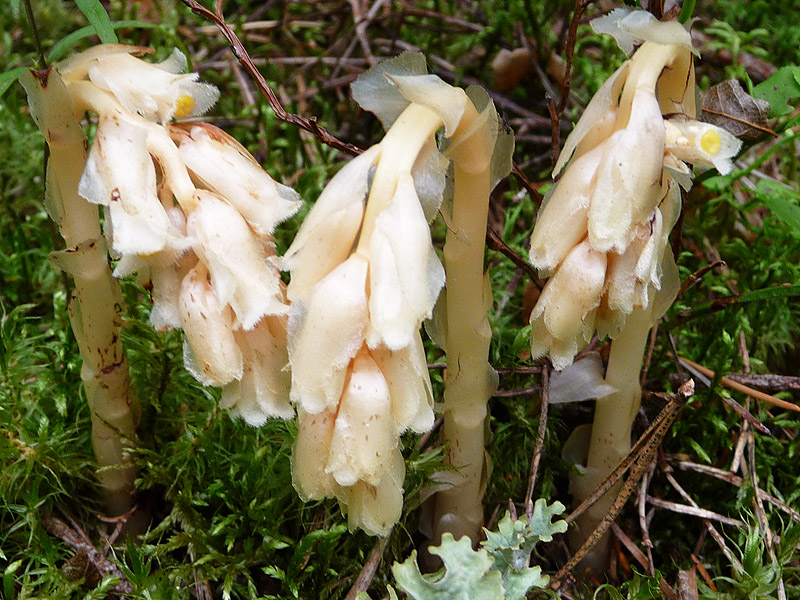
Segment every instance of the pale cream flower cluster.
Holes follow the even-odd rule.
[[[655,317],[661,316],[674,298],[679,284],[677,271],[667,238],[680,213],[680,186],[690,187],[692,172],[685,162],[727,173],[732,167],[731,159],[739,150],[740,142],[724,130],[696,120],[694,73],[690,33],[676,22],[660,23],[647,12],[619,9],[591,23],[597,31],[614,35],[621,47],[630,53],[638,42],[642,45],[599,89],[566,142],[554,172],[555,176],[571,161],[541,209],[531,238],[530,259],[534,266],[552,275],[531,314],[531,345],[534,358],[548,354],[556,370],[565,368],[596,333],[616,337],[634,308],[653,307]]]
[[[433,425],[433,398],[419,329],[424,318],[430,318],[446,274],[433,248],[428,224],[442,203],[449,160],[437,149],[435,135],[442,126],[451,151],[471,135],[497,134],[497,127],[484,127],[495,114],[491,101],[477,107],[465,92],[427,74],[423,55],[408,53],[380,64],[363,75],[353,86],[355,100],[377,115],[388,130],[382,141],[348,163],[330,182],[307,217],[282,262],[292,275],[287,292],[292,304],[289,323],[289,355],[292,368],[292,399],[298,407],[298,436],[293,458],[293,481],[303,499],[336,496],[346,509],[351,527],[358,526],[373,534],[386,535],[401,514],[404,472],[399,436],[406,430],[425,432]],[[495,138],[487,139],[490,157]]]
[[[89,109],[99,115],[99,125],[78,190],[90,202],[104,206],[106,231],[113,254],[119,259],[114,275],[121,276],[138,271],[140,282],[151,287],[154,304],[150,323],[158,329],[183,328],[185,335],[184,355],[186,368],[202,383],[223,388],[222,404],[255,426],[272,416],[290,418],[295,413],[289,403],[286,340],[287,303],[276,260],[272,231],[276,225],[296,212],[300,203],[296,192],[274,181],[242,146],[218,128],[202,123],[171,124],[170,119],[199,115],[213,105],[219,95],[215,87],[197,81],[198,74],[183,74],[187,59],[178,51],[158,65],[136,58],[150,49],[119,45],[102,45],[75,56],[58,66],[79,115]]]

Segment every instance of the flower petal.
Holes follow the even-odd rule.
[[[304,220],[295,238],[281,260],[281,268],[291,271],[291,281],[287,290],[288,299],[295,301],[310,291],[313,286],[331,272],[350,255],[363,218],[370,170],[380,151],[380,146],[374,146],[347,163],[330,181]]]
[[[331,441],[327,470],[341,486],[352,486],[361,480],[374,486],[378,484],[389,465],[392,453],[398,447],[399,439],[391,412],[391,402],[389,388],[381,370],[366,350],[362,349],[353,360],[349,379],[341,398]]]
[[[309,413],[317,413],[327,408],[335,408],[338,404],[345,382],[347,367],[363,343],[363,336],[368,318],[366,286],[368,263],[361,255],[354,254],[319,282],[305,298],[293,303],[289,317],[288,349],[292,372],[291,400]]]
[[[187,219],[187,232],[195,241],[194,250],[210,271],[215,293],[220,304],[230,304],[236,316],[237,326],[250,330],[266,314],[285,314],[289,308],[283,301],[282,284],[278,270],[271,261],[266,248],[256,238],[253,232],[235,208],[212,193],[204,190],[197,190],[198,206]]]
[[[196,379],[206,385],[222,386],[242,377],[243,365],[242,353],[233,335],[233,314],[230,308],[218,302],[207,278],[207,269],[200,263],[188,273],[182,282],[179,299],[180,322],[185,334],[184,354],[185,366]]]
[[[146,148],[147,131],[115,115],[103,115],[79,185],[79,194],[90,202],[108,206],[112,235],[112,250],[119,254],[151,254],[161,251],[167,243],[170,220],[157,195],[156,174],[152,159]]]
[[[242,417],[249,425],[262,426],[268,418],[275,417],[289,419],[294,416],[294,411],[289,402],[290,377],[287,367],[288,361],[286,342],[285,317],[275,316],[266,316],[250,331],[235,331],[234,336],[243,354],[243,374],[240,380],[229,383],[223,390],[219,407],[230,408],[233,415]]]
[[[172,131],[180,135],[180,155],[195,177],[207,187],[224,198],[235,207],[257,234],[264,236],[271,235],[276,225],[294,215],[301,205],[299,194],[292,189],[275,181],[236,140],[218,128],[208,124],[198,123],[188,127],[171,127]]]
[[[398,179],[395,193],[388,207],[377,218],[369,246],[370,262],[370,324],[367,333],[367,341],[371,348],[383,343],[392,349],[402,348],[410,344],[423,319],[429,318],[445,278],[444,270],[432,246],[427,221],[417,198],[413,179],[410,174],[401,174]]]

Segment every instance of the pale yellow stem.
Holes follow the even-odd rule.
[[[484,446],[484,431],[488,400],[496,390],[497,376],[488,361],[491,330],[488,320],[488,309],[491,304],[491,291],[484,274],[484,249],[490,190],[490,163],[494,145],[488,145],[482,131],[474,131],[460,146],[454,159],[454,191],[453,212],[444,252],[446,275],[447,334],[446,338],[447,374],[445,382],[443,440],[448,446],[447,460],[457,471],[447,474],[447,480],[452,486],[438,493],[435,500],[434,531],[437,541],[445,531],[452,533],[456,539],[467,534],[476,544],[480,536],[483,513],[482,502],[486,476],[486,462]],[[453,145],[457,142],[459,130],[470,131],[470,125],[479,115],[470,101],[458,129],[453,137]]]
[[[624,328],[612,343],[605,380],[608,384],[616,388],[616,392],[602,399],[597,400],[587,463],[589,472],[580,487],[582,494],[576,494],[575,502],[583,501],[629,451],[631,446],[631,427],[641,401],[640,373],[648,335],[653,323],[652,307],[645,309],[636,309],[627,317]],[[618,484],[596,502],[577,522],[579,527],[574,537],[582,543],[607,512],[619,489]],[[585,566],[598,570],[604,570],[609,548],[607,535],[593,550],[584,562]]]
[[[640,48],[635,52],[630,60],[630,66],[623,91],[620,100],[620,106],[617,121],[617,127],[622,128],[626,126],[629,119],[634,95],[638,89],[644,89],[652,91],[656,90],[656,83],[661,75],[663,70],[673,64],[686,50],[678,46],[659,44],[652,42],[644,42]]]
[[[87,150],[84,133],[73,112],[73,105],[67,88],[54,69],[23,73],[21,82],[27,91],[32,114],[49,145],[50,155],[48,168],[49,206],[64,238],[67,248],[50,256],[53,263],[73,276],[76,287],[70,303],[70,316],[83,361],[81,375],[92,415],[92,438],[99,469],[98,476],[106,497],[107,510],[114,515],[125,513],[132,507],[136,471],[125,451],[134,439],[135,433],[132,392],[129,387],[128,368],[120,337],[120,314],[122,310],[122,296],[118,281],[112,277],[107,258],[105,241],[101,234],[97,208],[78,196],[78,185],[85,165]]]

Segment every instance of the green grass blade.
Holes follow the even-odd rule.
[[[95,34],[96,32],[95,27],[90,25],[75,31],[64,37],[53,46],[48,56],[48,61],[53,62],[57,61],[81,40]],[[159,27],[159,25],[136,20],[125,20],[113,23],[112,27],[114,30],[122,28],[132,27],[139,28],[149,28],[151,29]]]
[[[0,74],[0,97],[2,97],[9,87],[17,80],[21,73],[27,69],[28,67],[21,66],[10,70]]]
[[[118,43],[118,39],[115,32],[108,14],[102,5],[99,0],[75,0],[79,9],[84,15],[95,30],[102,43]]]

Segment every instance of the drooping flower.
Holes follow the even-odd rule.
[[[99,87],[112,93],[126,109],[147,119],[166,123],[174,117],[179,118],[201,115],[214,105],[219,96],[219,91],[215,86],[199,82],[197,73],[183,74],[187,64],[186,57],[176,48],[170,57],[160,63],[150,63],[140,59],[127,52],[113,51],[88,57],[87,71],[90,80]]]
[[[97,135],[79,189],[90,202],[107,206],[106,232],[119,261],[114,275],[123,276],[137,271],[139,282],[152,290],[151,324],[161,330],[180,326],[185,332],[184,357],[185,367],[202,383],[223,388],[221,404],[253,425],[261,425],[270,417],[291,418],[286,344],[287,300],[276,262],[273,228],[299,209],[299,195],[273,180],[241,145],[216,127],[197,123],[182,125],[167,123],[174,117],[197,116],[209,108],[219,95],[215,87],[198,81],[197,73],[181,75],[187,62],[177,49],[164,63],[152,64],[133,56],[147,54],[150,49],[108,44],[81,53],[59,65],[77,110],[91,110],[101,117]]]
[[[147,130],[113,114],[102,115],[95,140],[90,152],[79,187],[79,193],[90,202],[108,207],[111,244],[112,250],[119,254],[147,255],[162,251],[167,244],[170,220],[157,195],[156,170],[146,146]]]
[[[294,484],[303,499],[336,496],[346,509],[351,526],[385,536],[401,514],[404,469],[398,436],[407,429],[423,432],[433,425],[432,394],[419,330],[422,321],[430,316],[444,282],[444,270],[432,245],[428,224],[441,206],[449,160],[437,147],[435,134],[441,127],[449,138],[448,156],[458,155],[465,170],[476,167],[471,163],[490,160],[497,130],[489,127],[486,157],[464,152],[463,139],[484,134],[482,128],[494,113],[488,97],[477,106],[468,94],[426,73],[422,55],[408,54],[385,62],[364,74],[353,87],[355,99],[377,115],[388,130],[383,140],[347,164],[328,184],[281,261],[292,274],[287,293],[292,303],[289,321],[289,357],[292,369],[292,400],[298,407],[298,436],[293,455]],[[471,121],[461,119],[469,111]]]
[[[553,274],[531,315],[533,356],[549,354],[556,368],[566,367],[594,333],[616,337],[633,309],[655,306],[655,317],[662,315],[678,291],[677,273],[667,239],[680,211],[679,186],[690,187],[692,171],[683,161],[728,172],[741,143],[724,130],[695,120],[694,74],[689,33],[679,23],[659,23],[648,12],[619,9],[591,23],[597,31],[613,35],[626,53],[634,53],[599,89],[566,142],[553,174],[567,168],[540,210],[531,239],[530,260],[535,267]],[[603,254],[603,260],[593,253],[594,261],[576,261],[577,256],[589,257],[589,252]],[[573,321],[570,327],[562,326],[570,322],[556,317],[568,314]],[[579,302],[567,299],[584,293],[588,294]],[[585,284],[590,271],[592,285]]]

